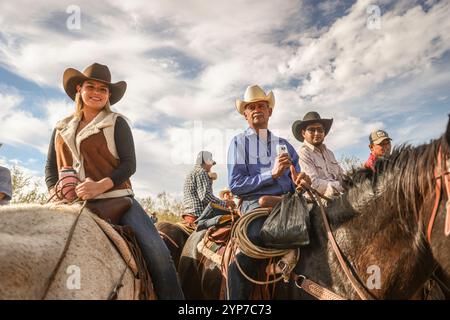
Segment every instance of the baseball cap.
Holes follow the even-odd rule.
[[[387,139],[392,140],[389,136],[386,131],[382,130],[376,130],[372,132],[369,137],[370,144],[379,144],[383,141]]]
[[[212,155],[212,153],[208,151],[200,151],[197,156],[196,163],[196,164],[200,164],[200,165],[205,163],[214,165],[217,163],[213,160]]]

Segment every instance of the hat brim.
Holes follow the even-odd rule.
[[[301,131],[307,127],[309,125],[315,123],[319,123],[323,125],[325,132],[325,136],[328,134],[331,128],[333,121],[333,119],[317,119],[312,120],[307,120],[305,121],[301,120],[297,120],[293,123],[292,128],[292,132],[294,136],[298,141],[303,142],[304,140]]]
[[[273,92],[271,90],[268,95],[265,96],[265,98],[260,98],[248,101],[241,100],[237,99],[235,103],[237,111],[241,114],[244,115],[244,111],[247,104],[260,101],[264,101],[268,102],[269,108],[273,109],[275,105],[275,101]]]
[[[223,191],[223,190],[219,192],[219,197],[222,198],[224,194],[229,193],[231,194],[231,192],[232,191],[228,190]]]
[[[77,91],[76,86],[82,83],[87,80],[92,80],[100,82],[108,85],[111,94],[109,100],[111,106],[119,101],[120,101],[126,91],[127,85],[125,81],[120,81],[116,83],[111,83],[100,79],[88,77],[79,71],[73,68],[69,68],[65,70],[63,77],[63,86],[65,91],[70,98],[74,101]]]
[[[388,137],[384,137],[380,138],[372,142],[372,144],[376,144],[377,145],[384,141],[384,140],[388,140],[392,141],[392,139]]]

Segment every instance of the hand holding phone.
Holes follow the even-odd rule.
[[[288,151],[287,146],[283,144],[279,144],[276,146],[277,154],[279,157],[282,154],[289,154]]]
[[[277,152],[277,158],[276,158],[274,166],[272,170],[272,177],[275,179],[279,178],[292,163],[288,152],[287,146],[283,144],[281,144],[276,146]]]

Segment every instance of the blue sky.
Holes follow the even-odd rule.
[[[232,134],[245,130],[246,122],[234,109],[234,100],[242,97],[247,85],[258,84],[268,91],[273,90],[277,102],[268,128],[289,140],[297,149],[302,145],[292,137],[291,128],[293,122],[311,110],[316,110],[324,117],[334,118],[334,125],[325,141],[339,159],[343,156],[354,156],[363,160],[368,156],[367,139],[371,130],[382,128],[388,131],[396,144],[406,143],[419,144],[439,136],[444,130],[450,110],[450,5],[448,1],[296,1],[130,1],[78,1],[79,16],[74,15],[71,1],[52,0],[41,3],[20,0],[0,3],[0,140],[4,145],[0,150],[0,163],[7,166],[18,165],[42,183],[47,149],[52,129],[57,120],[73,112],[73,104],[63,91],[61,81],[64,70],[70,66],[81,70],[93,62],[107,64],[112,71],[113,81],[125,80],[128,84],[127,93],[113,109],[126,115],[132,125],[138,160],[138,169],[132,180],[137,196],[155,195],[163,190],[180,197],[184,176],[192,166],[197,152],[201,149],[210,149],[216,154],[218,179],[214,184],[216,193],[226,185],[225,155]],[[80,28],[72,28],[74,19],[80,17]],[[379,9],[380,17],[373,10],[373,4]]]

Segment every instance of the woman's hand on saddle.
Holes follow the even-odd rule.
[[[310,186],[311,186],[311,180],[309,176],[304,172],[297,173],[295,168],[292,164],[290,167],[290,168],[292,179],[295,185],[296,185],[296,189],[297,191],[301,191],[303,189],[303,185]]]
[[[105,178],[99,181],[95,181],[90,178],[86,178],[86,180],[78,185],[75,190],[79,198],[83,200],[87,200],[92,199],[110,189],[114,186],[113,181],[109,178]]]

